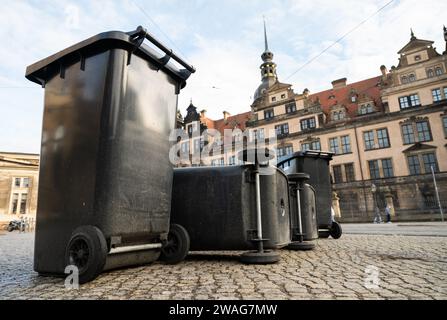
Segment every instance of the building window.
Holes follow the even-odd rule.
[[[433,69],[429,69],[428,71],[427,69],[427,77],[430,78],[434,77],[434,74]]]
[[[15,178],[14,185],[15,187],[20,188],[21,184],[21,178]]]
[[[406,125],[402,125],[402,129],[404,144],[411,144],[415,143],[414,133],[412,124],[404,124]]]
[[[355,177],[354,164],[352,163],[348,163],[350,164],[345,164],[345,168],[346,182],[353,182],[355,181]]]
[[[370,150],[375,148],[374,133],[374,131],[366,131],[368,132],[364,132],[364,140],[365,148],[366,150]]]
[[[281,96],[281,99],[285,99],[286,97],[285,93],[284,95],[283,93]]]
[[[278,148],[277,153],[278,153],[278,157],[282,157],[293,154],[293,146],[284,146],[286,147],[282,147]]]
[[[408,78],[405,76],[404,75],[401,79],[401,83],[403,84],[407,84],[408,82]]]
[[[351,97],[351,101],[352,103],[356,103],[357,99],[358,98],[354,95],[352,96]]]
[[[184,154],[189,153],[189,142],[185,142],[181,144],[181,152]]]
[[[220,158],[219,160],[219,164],[220,166],[224,166],[225,164],[225,159],[224,158]]]
[[[267,119],[272,119],[274,117],[274,113],[273,109],[268,110],[264,111],[264,118]]]
[[[416,155],[409,155],[411,156],[407,156],[409,169],[410,174],[413,175],[420,174],[421,172],[420,164],[419,161],[419,157]]]
[[[276,97],[273,97],[271,98],[272,102],[276,102]]]
[[[329,141],[330,151],[335,154],[339,154],[340,153],[338,141],[338,138],[330,138]]]
[[[341,139],[341,150],[343,154],[350,153],[351,153],[351,149],[350,136],[343,136],[339,139]]]
[[[416,81],[416,78],[414,74],[410,74],[408,78],[409,83],[410,82],[412,82]]]
[[[387,129],[381,129],[377,130],[377,136],[379,148],[386,148],[390,147],[389,136],[388,138],[388,133]]]
[[[418,94],[413,94],[413,95],[402,97],[399,98],[399,102],[401,110],[402,109],[404,109],[412,107],[420,106],[420,100]]]
[[[288,123],[284,123],[286,124],[283,124],[275,126],[275,129],[277,136],[283,136],[288,134],[289,132],[289,128]]]
[[[380,175],[379,164],[378,160],[370,160],[372,161],[368,161],[370,174],[370,178],[373,179],[380,179]]]
[[[431,168],[433,167],[434,172],[438,172],[438,168],[437,161],[435,153],[425,153],[427,154],[422,154],[422,158],[425,171],[425,173],[431,173]]]
[[[383,159],[382,162],[382,166],[383,174],[384,178],[387,178],[394,177],[394,173],[393,169],[392,160],[390,159]]]
[[[441,67],[437,67],[435,70],[435,74],[438,76],[442,75],[443,72],[442,71]]]
[[[361,105],[359,112],[360,115],[364,115],[369,114],[374,112],[373,106],[369,103],[367,104]]]
[[[343,181],[342,170],[341,165],[335,165],[337,166],[333,166],[334,183],[343,183]]]
[[[301,125],[301,131],[308,130],[316,128],[316,121],[314,117],[311,118],[305,119],[304,119],[300,121]]]
[[[429,125],[428,121],[419,121],[421,122],[417,122],[416,125],[418,136],[418,141],[420,142],[424,142],[431,141],[432,139]]]
[[[442,118],[444,131],[446,138],[447,136],[447,116]]]
[[[433,151],[429,153],[418,154],[408,155],[407,158],[409,167],[409,171],[411,175],[421,174],[423,173],[427,174],[431,174],[431,167],[433,167],[434,171],[437,172],[439,171],[436,155]],[[421,162],[423,166],[421,167]],[[422,168],[424,170],[422,173]]]
[[[320,140],[315,140],[315,141],[303,143],[301,145],[301,150],[304,151],[312,150],[317,151],[321,151],[321,145]]]
[[[444,87],[443,89],[444,95],[444,99],[447,99],[447,87]]]
[[[342,120],[345,118],[345,114],[343,110],[338,111],[333,112],[332,116],[333,120],[333,121],[337,121]]]
[[[12,214],[17,214],[18,204],[19,195],[18,193],[14,193],[12,199],[12,205],[11,210]]]
[[[434,89],[432,90],[433,102],[437,102],[442,100],[441,91],[439,88],[438,89]]]
[[[419,106],[420,104],[420,100],[418,95],[416,94],[414,94],[409,96],[410,100],[411,107],[412,106]]]
[[[21,195],[20,206],[20,214],[26,214],[27,201],[28,195],[26,193],[22,193]]]
[[[234,155],[230,157],[229,160],[229,165],[236,165],[236,158]]]
[[[21,183],[23,183],[22,187],[25,188],[29,188],[30,184],[30,178],[23,178],[23,182]]]
[[[296,110],[296,103],[292,102],[294,103],[290,103],[285,105],[286,111],[286,113],[291,113],[296,112],[297,108]]]

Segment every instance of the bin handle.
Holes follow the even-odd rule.
[[[134,40],[138,40],[137,45],[138,47],[142,45],[145,38],[166,54],[166,56],[161,59],[162,63],[167,64],[170,58],[174,59],[176,61],[181,65],[186,68],[189,72],[194,73],[196,72],[196,69],[174,53],[174,52],[159,41],[144,28],[142,26],[138,26],[136,30],[128,33],[130,37]]]

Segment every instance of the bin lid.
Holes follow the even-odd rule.
[[[82,59],[111,49],[120,48],[131,52],[154,64],[162,70],[169,74],[180,84],[180,88],[184,88],[187,80],[192,73],[185,69],[180,69],[170,62],[165,61],[166,56],[160,53],[143,43],[137,41],[131,36],[132,32],[127,33],[120,31],[109,31],[94,36],[67,48],[27,67],[25,77],[31,81],[44,86],[47,81],[59,73],[61,69],[61,64],[68,65],[78,62]]]
[[[281,158],[277,165],[279,166],[291,160],[299,158],[316,158],[325,159],[329,161],[331,161],[333,158],[334,153],[321,151],[307,150],[309,151],[299,151],[292,154]]]

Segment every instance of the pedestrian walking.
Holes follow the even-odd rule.
[[[391,206],[388,204],[385,209],[386,216],[387,220],[387,223],[392,223],[391,220]]]

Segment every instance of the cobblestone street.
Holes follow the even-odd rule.
[[[275,265],[263,266],[250,266],[240,264],[237,259],[237,252],[206,254],[202,253],[190,255],[186,262],[173,266],[156,263],[147,266],[120,270],[102,274],[98,279],[88,284],[81,286],[80,290],[65,290],[63,279],[39,277],[32,270],[33,234],[23,234],[13,233],[0,235],[0,299],[447,299],[447,237],[386,236],[368,235],[345,235],[339,240],[327,239],[319,240],[316,250],[308,252],[281,251],[281,262]],[[371,270],[378,270],[378,282],[371,281]]]

